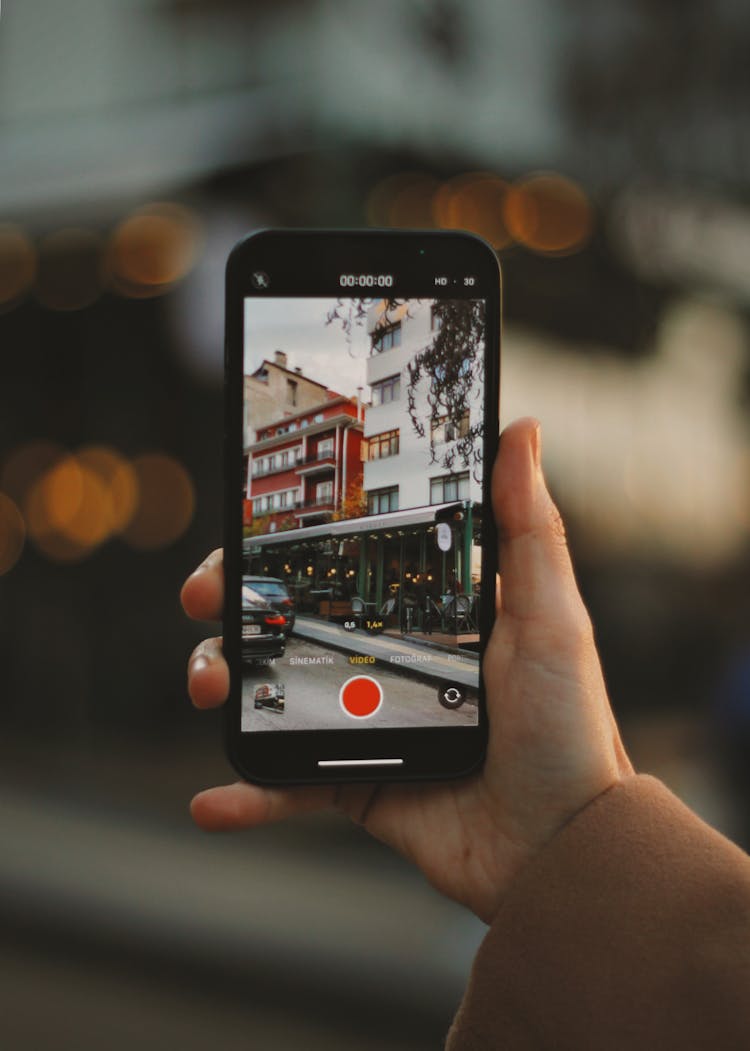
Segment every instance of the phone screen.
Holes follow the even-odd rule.
[[[430,298],[397,298],[384,289],[343,289],[335,296],[276,296],[262,286],[243,297],[242,633],[241,732],[247,734],[292,731],[397,729],[477,726],[478,715],[483,509],[486,300],[472,296],[471,285]]]

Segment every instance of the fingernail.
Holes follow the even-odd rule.
[[[191,675],[197,672],[201,672],[209,666],[210,662],[206,656],[202,655],[193,659],[190,664],[189,670]]]
[[[540,468],[541,462],[541,428],[539,424],[537,424],[532,433],[531,440],[531,445],[533,461],[536,468]]]

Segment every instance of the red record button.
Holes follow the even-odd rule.
[[[346,714],[355,718],[366,718],[375,714],[382,704],[383,694],[381,686],[375,679],[365,675],[358,675],[347,680],[341,687],[339,697],[341,706]]]

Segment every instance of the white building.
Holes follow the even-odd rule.
[[[450,471],[441,463],[451,441],[455,441],[451,424],[444,420],[432,429],[426,395],[428,382],[423,378],[417,387],[415,406],[418,417],[425,421],[425,433],[421,437],[415,430],[408,408],[407,390],[409,381],[408,363],[429,345],[436,332],[432,300],[414,300],[384,315],[384,305],[381,300],[369,309],[366,328],[372,342],[366,369],[366,381],[371,391],[371,401],[365,412],[363,454],[365,458],[363,487],[368,497],[369,514],[381,514],[396,510],[470,499],[481,503],[481,487],[467,462],[458,459]],[[482,401],[481,396],[472,402],[470,411],[460,428],[462,434],[476,422],[476,414],[481,411]],[[438,462],[431,462],[430,445],[431,431]]]

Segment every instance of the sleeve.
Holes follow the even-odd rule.
[[[694,815],[654,777],[635,775],[601,795],[564,827],[515,879],[477,954],[465,995],[448,1037],[446,1051],[527,1051],[545,1049],[560,1051],[672,1051],[738,1051],[750,1048],[750,857]]]

